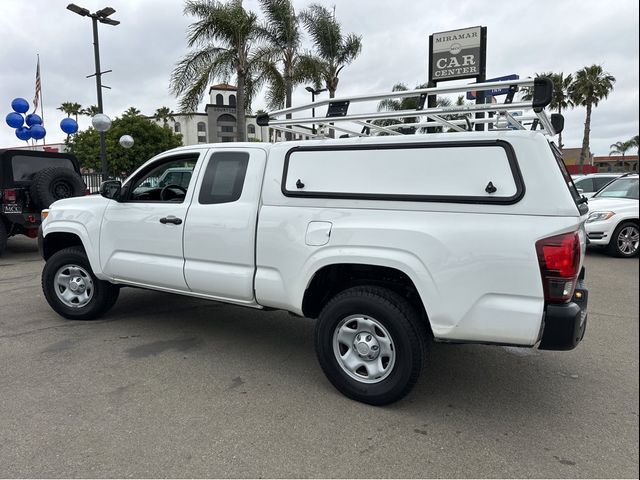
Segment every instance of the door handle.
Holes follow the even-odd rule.
[[[175,225],[179,225],[182,223],[182,219],[178,218],[174,216],[166,216],[168,217],[163,217],[159,220],[161,224],[166,224],[170,223]]]

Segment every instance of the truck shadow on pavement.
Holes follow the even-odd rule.
[[[251,369],[257,362],[264,371],[275,369],[290,382],[302,383],[310,396],[329,395],[349,402],[327,382],[316,360],[313,343],[314,320],[295,317],[283,312],[265,312],[192,298],[134,289],[123,289],[119,301],[105,320],[112,326],[118,325],[118,334],[136,338],[136,344],[128,347],[125,353],[133,360],[161,356],[169,351],[189,353],[190,357],[210,358],[216,362],[228,362],[229,370]],[[579,383],[571,377],[571,354],[564,352],[546,352],[525,348],[474,345],[451,345],[429,342],[427,362],[417,385],[408,397],[384,409],[422,412],[426,408],[442,409],[445,416],[460,408],[473,415],[512,417],[516,421],[525,410],[528,416],[547,415],[550,409],[556,409],[559,396],[567,394],[566,389],[575,389]]]

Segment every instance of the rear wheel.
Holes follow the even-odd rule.
[[[426,332],[424,324],[413,308],[404,298],[389,290],[377,287],[354,287],[338,294],[324,307],[317,321],[315,332],[315,346],[320,365],[330,381],[340,392],[353,399],[375,405],[382,405],[394,402],[408,394],[417,381],[424,361]]]
[[[608,246],[608,252],[614,256],[623,257],[632,257],[638,254],[640,243],[640,229],[637,224],[629,222],[620,224],[615,230]]]
[[[48,259],[42,272],[42,286],[45,297],[52,309],[65,318],[73,320],[93,320],[98,318],[113,306],[118,297],[119,287],[108,282],[99,280],[92,272],[87,256],[82,247],[71,247],[57,252]]]

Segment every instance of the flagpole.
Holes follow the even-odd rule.
[[[41,78],[42,78],[41,74],[39,71],[40,79],[40,107],[42,123],[44,126],[44,116],[43,103],[42,86],[42,82]],[[38,68],[40,65],[40,61],[39,54],[37,54],[38,62]],[[43,139],[43,146],[46,145],[46,135]]]

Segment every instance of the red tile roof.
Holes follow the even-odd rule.
[[[220,83],[222,84],[218,84],[211,86],[209,91],[214,90],[219,90],[236,91],[237,87],[227,83]]]

